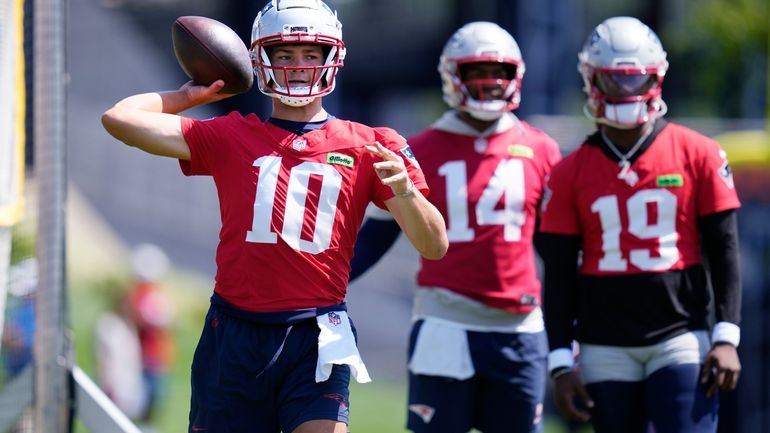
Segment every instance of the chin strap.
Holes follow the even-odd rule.
[[[467,107],[464,107],[463,111],[467,112],[470,116],[477,120],[488,122],[496,121],[502,117],[505,111],[488,111],[474,110]]]
[[[293,107],[300,107],[305,106],[309,104],[315,100],[316,96],[308,97],[293,97],[282,95],[273,95],[277,98],[284,104]]]
[[[667,104],[661,99],[659,99],[652,103],[655,110],[651,112],[648,112],[647,119],[643,122],[633,125],[621,124],[610,120],[604,117],[597,117],[591,109],[587,101],[583,106],[583,113],[588,119],[595,123],[601,124],[620,129],[633,129],[645,123],[652,122],[665,115],[668,109]]]

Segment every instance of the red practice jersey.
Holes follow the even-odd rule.
[[[403,157],[410,176],[417,188],[427,194],[425,181],[404,139],[391,129],[368,127],[357,123],[333,119],[320,128],[299,136],[260,119],[253,114],[244,117],[235,111],[229,115],[202,121],[182,118],[182,130],[191,152],[191,161],[179,161],[184,175],[211,175],[217,187],[222,224],[216,256],[217,270],[215,292],[229,302],[246,311],[271,312],[328,306],[344,302],[353,248],[367,205],[371,202],[384,208],[384,201],[393,197],[391,189],[381,183],[372,166],[379,158],[364,149],[377,141]]]
[[[544,189],[544,179],[560,156],[558,144],[547,135],[510,115],[505,117],[510,126],[484,137],[471,135],[471,131],[458,132],[458,122],[451,111],[430,128],[408,140],[420,164],[431,191],[431,201],[445,218],[450,245],[446,257],[437,261],[422,259],[416,282],[422,286],[447,288],[491,307],[517,313],[528,312],[540,303],[540,287],[532,241],[539,205]]]
[[[677,124],[667,122],[648,147],[631,165],[629,175],[621,179],[618,161],[608,156],[604,147],[590,142],[583,145],[567,157],[554,169],[549,182],[550,197],[546,203],[540,228],[544,232],[582,236],[582,261],[580,272],[586,275],[623,275],[684,269],[702,262],[698,221],[699,217],[740,207],[725,154],[717,142]]]
[[[737,208],[739,203],[725,155],[716,142],[694,131],[661,119],[657,121],[651,134],[629,161],[627,169],[621,169],[619,158],[597,133],[555,167],[550,176],[540,228],[545,233],[580,237],[582,256],[577,281],[563,281],[564,286],[549,286],[548,310],[574,313],[574,317],[557,317],[546,313],[546,324],[552,345],[567,347],[572,339],[585,343],[630,347],[650,345],[691,330],[706,329],[712,292],[702,258],[699,225],[701,217]]]

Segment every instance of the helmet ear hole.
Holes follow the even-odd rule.
[[[509,80],[514,80],[516,76],[518,67],[518,65],[510,64],[504,64],[504,68],[506,72],[506,79]]]
[[[332,48],[332,46],[328,45],[322,45],[322,51],[324,59],[327,59],[328,61]]]
[[[327,70],[323,72],[322,71],[320,79],[322,87],[329,87],[332,83],[334,70]],[[325,64],[329,64],[330,62],[334,62],[333,55],[332,51],[336,49],[329,45],[322,45],[323,58],[325,59]]]

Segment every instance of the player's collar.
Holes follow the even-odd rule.
[[[506,131],[519,123],[518,119],[513,113],[509,112],[505,113],[485,131],[480,132],[473,128],[459,118],[457,111],[453,110],[447,110],[440,118],[435,121],[431,127],[435,129],[451,133],[476,137],[485,137]]]
[[[629,156],[628,162],[632,164],[637,159],[649,148],[659,134],[665,127],[668,123],[668,121],[662,118],[656,120],[651,133],[649,135],[640,146],[639,149]],[[599,147],[604,154],[610,159],[614,161],[620,161],[620,159],[606,143],[605,143],[599,130],[598,130],[586,139],[586,144]]]
[[[293,121],[271,117],[267,121],[278,127],[291,132],[297,135],[301,135],[314,130],[319,129],[325,125],[331,120],[336,118],[330,114],[327,118],[321,121],[311,122],[303,122]]]

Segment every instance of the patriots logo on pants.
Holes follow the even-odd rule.
[[[336,326],[340,325],[341,323],[341,319],[339,315],[334,312],[330,312],[329,314],[328,312],[328,319],[330,324]]]
[[[435,412],[434,408],[426,405],[420,404],[413,404],[409,405],[408,409],[412,412],[419,416],[427,425],[431,420]]]

